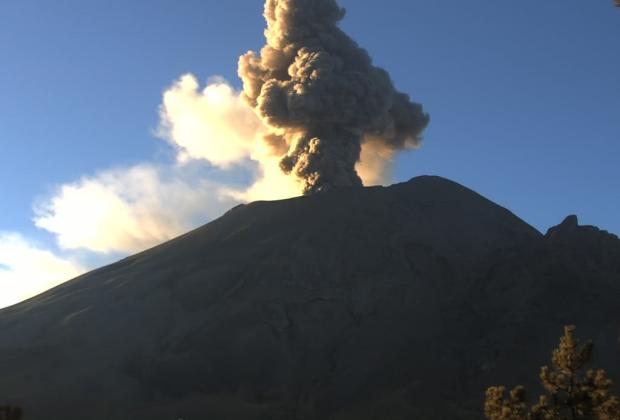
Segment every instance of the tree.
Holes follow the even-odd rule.
[[[584,366],[591,361],[593,343],[581,344],[574,336],[575,326],[566,326],[558,347],[552,352],[552,367],[542,366],[539,377],[547,394],[539,397],[539,402],[528,408],[524,388],[520,386],[516,387],[506,396],[506,388],[501,386],[487,388],[484,408],[486,419],[493,420],[620,420],[620,399],[611,393],[612,381],[608,379],[604,370],[589,370],[582,374]]]

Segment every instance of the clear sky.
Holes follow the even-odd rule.
[[[440,175],[464,184],[505,207],[543,232],[569,214],[576,213],[583,224],[593,224],[620,235],[620,11],[611,0],[431,0],[395,0],[369,1],[340,0],[348,13],[341,27],[369,51],[377,64],[389,71],[398,89],[411,94],[432,116],[421,149],[398,155],[393,178],[399,182],[424,173]],[[63,237],[58,227],[45,230],[35,226],[33,206],[48,202],[65,186],[107,171],[147,164],[162,168],[175,158],[171,148],[154,134],[159,126],[162,94],[185,73],[192,73],[203,87],[210,77],[221,76],[237,89],[241,86],[236,74],[237,58],[249,49],[257,50],[264,42],[261,0],[91,0],[8,0],[0,2],[0,230],[9,249],[0,260],[0,281],[19,281],[20,275],[1,276],[3,269],[16,270],[8,256],[16,249],[53,254],[56,264],[68,260],[80,271],[138,249],[147,239],[106,247],[100,243],[86,248]],[[176,227],[191,227],[207,221],[224,209],[225,205],[197,217],[196,210]],[[158,169],[158,179],[179,176],[175,170]],[[117,185],[145,177],[117,175]],[[209,173],[209,169],[194,167],[190,173],[196,177]],[[210,199],[203,189],[202,201]]]

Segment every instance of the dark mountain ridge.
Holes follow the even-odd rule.
[[[596,341],[595,363],[607,369],[611,377],[620,380],[620,239],[594,227],[580,226],[573,216],[543,235],[505,209],[466,188],[440,177],[420,177],[391,187],[352,188],[276,202],[258,202],[234,208],[219,219],[174,240],[82,276],[30,300],[0,311],[0,398],[25,407],[27,419],[338,419],[481,419],[484,388],[497,384],[523,384],[537,393],[537,371],[548,359],[564,324],[577,324],[579,335]]]

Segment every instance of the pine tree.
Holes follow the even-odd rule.
[[[484,408],[487,419],[492,420],[520,420],[526,418],[527,412],[527,407],[525,399],[525,391],[523,387],[519,386],[510,391],[508,399],[504,398],[505,394],[505,387],[500,386],[498,387],[491,387],[487,389],[486,394],[485,406]]]
[[[566,326],[558,347],[552,352],[552,367],[542,366],[540,374],[540,379],[547,394],[540,396],[538,402],[528,409],[524,388],[519,386],[512,390],[506,399],[504,387],[492,387],[487,389],[484,409],[486,418],[492,420],[620,420],[620,399],[611,393],[612,381],[608,379],[604,370],[589,370],[582,374],[585,365],[591,361],[593,343],[581,344],[574,336],[575,326]]]

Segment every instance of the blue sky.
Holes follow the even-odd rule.
[[[611,0],[500,0],[367,1],[341,0],[348,13],[342,25],[392,76],[398,89],[411,94],[432,115],[422,148],[398,156],[393,179],[399,182],[420,174],[437,174],[460,182],[504,206],[543,232],[573,212],[584,222],[620,234],[620,56],[620,13]],[[60,186],[106,170],[148,162],[163,165],[175,157],[164,141],[155,139],[162,93],[184,74],[193,73],[202,84],[213,76],[221,76],[239,89],[236,69],[238,56],[263,44],[262,2],[246,0],[211,1],[205,0],[59,1],[9,0],[0,2],[0,194],[0,232],[16,232],[41,246],[66,256],[53,235],[33,226],[33,204],[51,197]],[[107,261],[89,254],[88,261]]]

